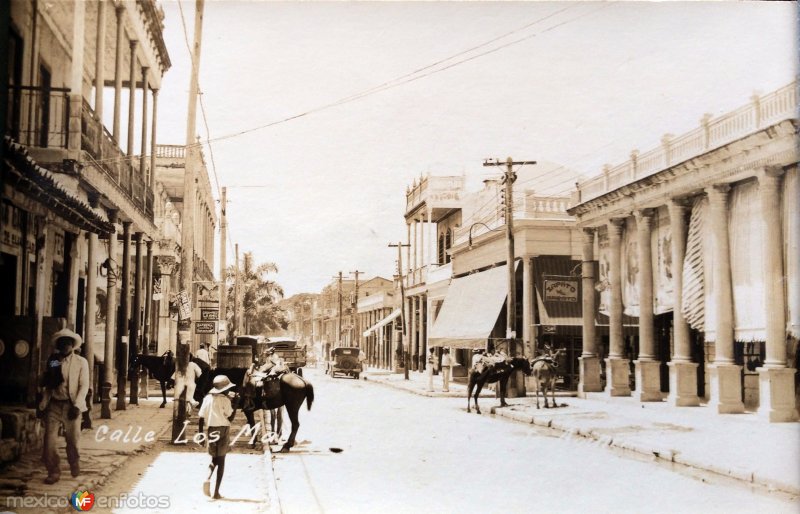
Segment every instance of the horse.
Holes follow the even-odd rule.
[[[555,400],[555,383],[557,376],[557,370],[558,364],[557,360],[558,356],[564,349],[558,350],[554,354],[549,346],[545,346],[545,353],[541,356],[536,358],[531,362],[532,372],[536,389],[536,408],[540,409],[539,400],[539,391],[542,390],[542,394],[544,398],[545,408],[550,408],[547,397],[548,389],[551,393],[551,396],[554,408],[558,406]]]
[[[162,403],[159,408],[164,408],[167,402],[166,397],[166,389],[175,384],[171,377],[176,371],[176,361],[171,351],[169,350],[160,356],[156,355],[151,355],[137,354],[131,364],[131,368],[138,366],[144,367],[151,373],[154,378],[160,382],[162,394]],[[200,367],[202,373],[199,380],[204,381],[208,381],[208,371],[210,367],[206,362],[196,358],[190,359]],[[199,395],[200,387],[198,382],[193,399],[197,401],[202,401],[203,396]]]
[[[507,384],[511,373],[515,371],[522,371],[529,377],[532,371],[530,363],[527,359],[520,357],[515,357],[509,362],[500,362],[486,368],[483,372],[479,373],[475,371],[471,371],[469,377],[467,398],[468,400],[467,412],[470,412],[470,406],[473,389],[475,389],[474,397],[475,409],[478,414],[481,413],[478,403],[479,394],[486,383],[490,383],[499,382],[501,395],[501,407],[507,406],[505,399]]]
[[[274,410],[284,406],[291,422],[291,431],[289,437],[280,450],[284,454],[294,446],[297,432],[299,428],[299,411],[302,404],[305,400],[309,411],[314,399],[314,392],[312,384],[293,372],[284,373],[277,378],[265,380],[260,386],[249,369],[245,375],[244,388],[242,397],[245,402],[251,401],[255,409]]]

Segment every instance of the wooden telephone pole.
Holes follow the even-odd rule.
[[[354,328],[355,341],[357,346],[361,349],[361,340],[360,325],[357,310],[357,305],[359,298],[359,275],[365,273],[357,270],[349,273],[355,275],[354,298],[352,302],[352,325]]]
[[[227,230],[226,205],[227,199],[227,187],[221,188],[220,211],[220,282],[221,280],[220,295],[219,330],[227,340],[228,336],[227,317],[227,274],[226,252]]]
[[[342,278],[343,272],[339,270],[338,277],[333,277],[338,279],[338,286],[337,290],[338,300],[337,332],[335,342],[335,347],[341,346],[342,322]]]
[[[403,356],[404,376],[405,380],[409,380],[409,371],[410,361],[409,344],[407,340],[408,333],[406,323],[407,317],[405,313],[406,306],[403,274],[402,255],[402,247],[410,248],[411,244],[404,244],[400,241],[396,244],[389,244],[388,247],[397,247],[398,251],[398,257],[397,262],[398,270],[398,274],[400,282],[401,302],[401,318],[402,334]]]
[[[535,165],[536,161],[515,161],[510,157],[503,163],[496,159],[493,163],[486,159],[482,166],[507,166],[502,182],[505,187],[505,216],[507,247],[508,289],[506,309],[507,313],[507,324],[506,337],[508,341],[508,352],[511,357],[517,355],[516,318],[516,286],[514,238],[513,229],[513,184],[518,177],[513,170],[514,165],[522,166],[528,164]],[[524,380],[515,380],[511,383],[516,386],[517,392],[524,396]]]
[[[191,306],[193,299],[194,250],[194,207],[196,171],[199,150],[195,141],[196,129],[196,114],[198,97],[199,71],[201,50],[204,0],[196,0],[193,49],[186,131],[186,141],[183,192],[182,232],[181,243],[182,252],[181,261],[180,287],[187,295]],[[186,420],[186,391],[185,389],[173,408],[172,442],[178,438]],[[188,364],[190,350],[188,341],[177,341],[176,354],[176,372],[185,373]],[[190,332],[193,324],[190,318],[188,323]],[[180,326],[182,320],[177,322]]]

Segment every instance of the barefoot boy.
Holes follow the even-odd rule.
[[[229,449],[229,432],[230,424],[236,413],[232,406],[231,400],[227,393],[235,386],[226,375],[217,375],[213,380],[213,387],[209,393],[204,399],[199,411],[199,430],[202,434],[206,420],[208,420],[208,451],[211,457],[210,472],[208,478],[203,484],[203,493],[210,497],[210,481],[215,469],[217,470],[215,492],[213,498],[217,499],[221,498],[219,491],[224,472],[225,457]]]

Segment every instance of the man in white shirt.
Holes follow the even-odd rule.
[[[200,347],[196,354],[196,358],[201,360],[210,365],[210,357],[205,344],[200,344]]]
[[[186,390],[186,400],[189,407],[198,405],[198,402],[194,400],[194,394],[197,380],[202,374],[201,368],[195,363],[190,360],[187,365],[185,373],[180,373],[177,369],[171,378],[175,381],[174,394],[174,399],[179,400],[185,387]]]
[[[443,350],[441,363],[442,369],[443,392],[449,392],[449,384],[452,370],[452,366],[455,364],[455,360],[450,354],[449,348],[444,348]]]

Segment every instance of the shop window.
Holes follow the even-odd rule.
[[[448,228],[445,235],[445,250],[449,250],[452,246],[453,235],[452,230]],[[445,264],[451,262],[451,256],[445,251],[445,261],[444,259]]]

